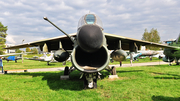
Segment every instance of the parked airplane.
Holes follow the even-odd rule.
[[[143,54],[141,53],[137,53],[133,52],[131,57],[130,55],[125,58],[127,59],[131,59],[132,56],[133,60],[132,58],[133,61],[137,60],[138,62],[138,58]]]
[[[142,44],[142,46],[148,45],[151,46],[163,47],[164,48],[178,49],[178,48],[171,46],[146,41],[138,40],[113,34],[105,33],[103,31],[102,23],[100,19],[97,15],[93,14],[86,14],[80,18],[78,25],[77,33],[71,34],[67,34],[53,23],[46,17],[43,18],[50,23],[63,33],[66,35],[62,36],[61,36],[43,40],[28,43],[14,46],[6,48],[7,49],[21,48],[39,46],[42,51],[44,45],[47,46],[47,50],[50,52],[52,50],[57,50],[54,54],[54,58],[55,60],[60,62],[65,61],[70,57],[71,57],[72,66],[70,68],[66,66],[65,68],[64,75],[69,75],[72,71],[76,69],[82,72],[81,78],[82,76],[84,79],[84,88],[96,88],[97,86],[97,78],[99,74],[99,72],[105,69],[105,70],[109,71],[112,75],[116,75],[116,71],[114,65],[113,67],[109,67],[110,56],[113,60],[121,62],[126,59],[127,53],[123,50],[128,50],[131,52],[136,52]],[[72,52],[70,56],[69,53],[65,50],[72,50]],[[110,54],[109,54],[108,50],[115,50]]]
[[[54,54],[55,53],[51,53],[50,57],[49,55],[48,57],[44,52],[44,55],[43,56],[38,58],[39,57],[31,58],[24,58],[30,60],[42,61],[47,62],[47,65],[49,65],[49,63],[54,61],[54,56],[53,58]]]
[[[7,61],[7,62],[11,61],[15,61],[17,64],[17,60],[22,59],[21,55],[24,54],[31,53],[33,52],[28,52],[24,53],[14,53],[10,54],[0,55],[0,57],[4,57],[2,59]],[[21,56],[16,56],[19,55]],[[8,56],[8,57],[7,58],[7,56]]]
[[[140,55],[142,56],[150,56],[157,55],[159,52],[151,50],[147,50],[145,51],[137,51],[143,54]]]
[[[138,58],[141,58],[145,56],[149,56],[151,61],[152,59],[152,57],[156,55],[160,56],[159,53],[159,51],[147,50],[139,50],[141,51],[137,51],[137,53],[133,52],[131,54],[130,53],[128,57],[127,55],[126,59],[132,59],[130,58],[132,57],[133,62],[135,60],[137,60],[138,62]],[[132,66],[132,61],[131,64]],[[130,55],[133,55],[131,56]]]
[[[158,51],[157,50],[158,54],[152,56],[160,59],[166,56],[162,53],[165,51]]]
[[[175,59],[176,65],[180,65],[179,64],[178,60],[180,59],[180,50],[174,49],[165,48],[163,54],[166,56],[164,57],[163,58],[164,63],[165,62],[169,62],[169,65],[171,65],[171,61],[172,63]],[[175,41],[172,41],[167,45],[172,46],[180,47],[180,33],[179,35]]]
[[[10,57],[5,58],[7,57],[3,57],[3,60],[6,60],[7,62],[11,61],[15,61],[16,64],[17,62],[17,60],[22,59],[21,57],[17,56],[8,56]]]

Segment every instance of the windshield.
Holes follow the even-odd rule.
[[[79,28],[84,25],[88,24],[92,24],[97,25],[102,28],[100,29],[103,29],[102,23],[100,18],[94,14],[87,14],[83,16],[82,16],[79,21],[78,24],[78,28]]]
[[[92,14],[90,14],[86,16],[85,19],[86,23],[89,24],[94,24],[95,20],[95,16]]]

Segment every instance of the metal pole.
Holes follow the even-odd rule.
[[[70,39],[74,44],[74,40],[70,37],[72,36],[70,36],[61,29],[58,27],[53,23],[46,17],[44,17],[44,20],[48,21],[50,23],[59,30],[63,33],[69,38],[70,38]]]
[[[22,64],[23,62],[23,54],[22,55]],[[23,45],[24,40],[23,38],[22,43]],[[22,48],[22,53],[23,53],[23,49]]]

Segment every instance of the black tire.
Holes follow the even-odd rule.
[[[66,66],[64,71],[64,75],[69,75],[69,68],[70,67]]]
[[[113,65],[112,68],[112,75],[116,75],[116,69]]]

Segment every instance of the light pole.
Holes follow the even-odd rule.
[[[22,50],[22,64],[23,62],[23,48]],[[23,38],[22,43],[23,45],[24,40]]]

